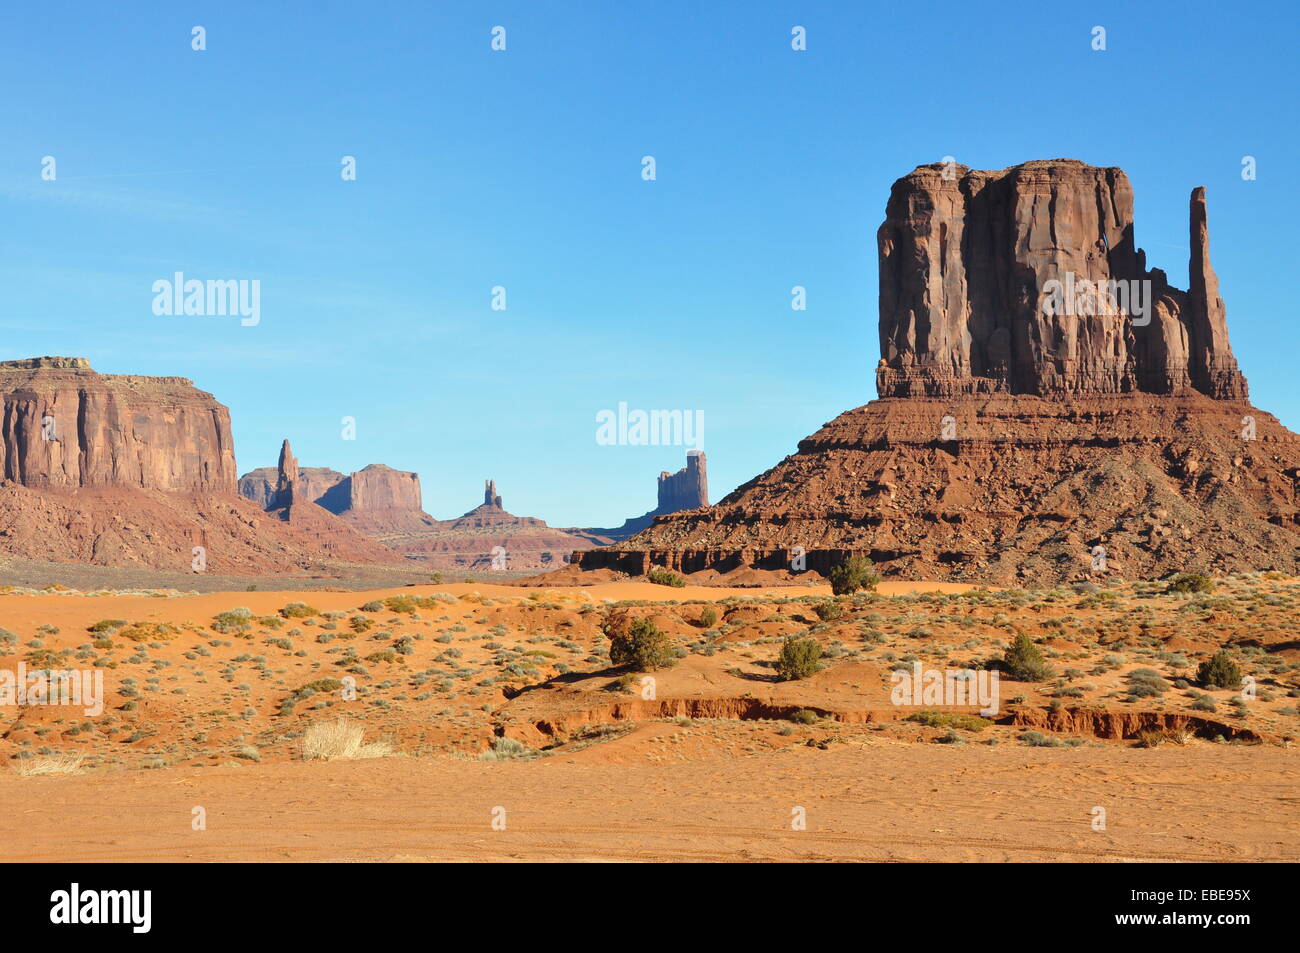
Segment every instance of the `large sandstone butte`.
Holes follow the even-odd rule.
[[[1224,307],[1210,260],[1204,188],[1191,192],[1189,290],[1175,289],[1135,245],[1131,187],[1123,171],[1064,160],[1028,162],[999,172],[924,165],[895,183],[879,233],[881,357],[876,376],[880,399],[841,415],[799,444],[797,452],[707,509],[664,516],[631,540],[580,556],[580,567],[642,573],[655,563],[683,571],[787,570],[801,550],[810,569],[823,572],[852,554],[869,555],[887,575],[1011,583],[1046,583],[1116,574],[1138,579],[1184,570],[1300,572],[1300,438],[1247,402],[1247,386],[1229,346]],[[1052,283],[1123,281],[1149,291],[1150,309],[1102,299],[1065,309],[1051,296]]]
[[[880,397],[949,396],[988,393],[1086,395],[1142,392],[1167,395],[1196,391],[1212,397],[1246,399],[1247,388],[1228,343],[1224,307],[1210,263],[1204,188],[1193,190],[1190,205],[1190,285],[1186,292],[1171,287],[1163,270],[1146,268],[1145,253],[1134,245],[1133,194],[1126,175],[1118,168],[1094,168],[1073,160],[1035,161],[997,172],[923,166],[894,184],[879,235],[881,357],[876,380]],[[1044,314],[1043,302],[1049,281],[1067,282],[1150,281],[1151,313],[1135,320],[1119,308],[1090,307],[1085,314]]]
[[[320,519],[279,520],[236,495],[236,472],[228,409],[184,378],[98,374],[85,358],[39,357],[0,364],[0,557],[188,573],[200,564],[206,572],[237,575],[323,571],[338,563],[397,564],[402,561],[322,510]],[[203,547],[204,559],[196,561],[194,547]],[[288,485],[273,488],[287,494]]]

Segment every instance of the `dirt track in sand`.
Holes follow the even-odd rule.
[[[723,861],[734,860],[1017,861],[1067,860],[1096,862],[1300,860],[1300,764],[1290,750],[1268,747],[1027,749],[894,744],[795,750],[726,760],[653,766],[609,763],[618,746],[639,744],[634,736],[567,756],[517,764],[414,759],[166,770],[48,778],[0,777],[0,859],[7,861],[483,861]],[[793,808],[806,808],[807,830],[791,830]],[[1092,830],[1093,807],[1106,808],[1106,831]],[[207,830],[191,829],[192,809],[206,809]],[[492,809],[505,808],[507,830],[492,830]]]

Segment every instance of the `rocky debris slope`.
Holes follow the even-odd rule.
[[[799,556],[820,573],[853,554],[869,555],[886,575],[1027,584],[1119,575],[1137,579],[1175,572],[1271,569],[1300,573],[1300,437],[1246,401],[1246,385],[1228,345],[1224,308],[1209,261],[1204,189],[1191,193],[1191,290],[1174,290],[1133,244],[1132,192],[1122,171],[1056,159],[992,173],[924,166],[895,183],[881,233],[879,400],[841,415],[800,444],[797,452],[707,509],[664,516],[631,540],[579,556],[581,568],[645,573],[651,565],[719,572],[789,569]],[[1131,312],[1069,314],[1042,304],[1049,280],[1065,281],[1067,272],[1087,281],[1151,281],[1150,323]]]
[[[1194,393],[1165,399],[1136,394],[1060,399],[998,395],[941,399],[884,399],[845,413],[799,444],[799,451],[706,510],[666,516],[626,545],[582,555],[582,565],[642,573],[655,563],[680,570],[790,567],[797,547],[803,547],[808,568],[824,573],[850,553],[870,556],[889,575],[1024,583],[1120,574],[1130,578],[1156,577],[1175,570],[1241,571],[1255,569],[1300,570],[1300,439],[1269,415],[1240,402],[1219,402]],[[956,421],[956,439],[941,440],[945,417]],[[1104,571],[1092,571],[1098,546],[1104,548]]]
[[[184,378],[97,374],[85,358],[41,357],[0,363],[0,478],[30,488],[65,487],[132,487],[177,492],[234,492],[236,470],[228,409]]]
[[[286,522],[233,494],[178,493],[114,487],[31,489],[12,483],[0,483],[0,555],[32,560],[178,572],[203,572],[220,575],[302,574],[335,575],[343,564],[401,565],[390,551],[354,533],[346,524],[319,526],[304,518]],[[203,547],[203,558],[197,563],[194,547]]]

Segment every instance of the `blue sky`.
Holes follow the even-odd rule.
[[[427,511],[447,519],[480,502],[483,478],[494,478],[509,510],[560,525],[611,525],[654,506],[656,473],[684,465],[685,447],[599,446],[595,414],[614,407],[702,409],[714,500],[778,461],[827,419],[873,398],[878,345],[875,233],[893,180],[946,154],[979,169],[1063,156],[1126,169],[1136,192],[1138,242],[1179,287],[1186,287],[1188,192],[1207,185],[1212,247],[1233,343],[1257,405],[1300,430],[1294,261],[1299,202],[1295,3],[880,4],[842,2],[190,3],[7,5],[0,15],[0,208],[1,356],[85,355],[100,372],[187,376],[231,408],[239,470],[272,464],[286,435],[303,464],[351,471],[374,461],[420,472]],[[261,324],[244,328],[235,317],[157,317],[151,285],[178,270],[190,277],[261,280]],[[808,310],[790,310],[791,286],[807,287]],[[357,157],[357,181],[340,179],[341,156]],[[807,28],[807,51],[790,50],[792,26]],[[1258,179],[1241,180],[1242,156],[1256,156]],[[641,156],[655,156],[657,180],[642,181]],[[1093,26],[1107,28],[1106,51],[1090,49]],[[192,26],[206,28],[207,50],[191,50]],[[57,160],[57,181],[40,180],[45,155]],[[356,417],[356,441],[341,440],[342,417]],[[491,289],[505,286],[507,310],[491,310]],[[490,50],[495,25],[506,27],[506,51]]]

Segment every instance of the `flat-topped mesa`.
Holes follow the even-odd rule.
[[[1145,253],[1134,246],[1133,191],[1122,169],[1091,167],[1076,160],[1032,161],[996,172],[943,164],[923,165],[894,183],[879,236],[881,357],[876,382],[881,397],[937,397],[992,393],[1063,395],[1129,393],[1177,394],[1195,390],[1217,399],[1245,400],[1248,388],[1229,346],[1224,309],[1209,258],[1204,188],[1193,190],[1190,205],[1190,284],[1187,292],[1169,286],[1164,271],[1146,268]]]
[[[348,509],[359,511],[382,510],[400,510],[421,511],[422,505],[419,477],[415,472],[400,471],[383,464],[370,464],[361,470],[352,473],[346,482],[348,487]]]
[[[178,492],[211,492],[235,494],[236,473],[228,409],[184,378],[98,374],[85,358],[47,356],[0,362],[0,478],[31,488],[123,487]]]
[[[687,466],[673,474],[666,471],[661,472],[658,479],[658,505],[654,513],[668,513],[708,506],[707,461],[703,451],[693,450],[687,452]]]
[[[41,356],[37,357],[0,362],[0,370],[13,369],[50,369],[73,370],[91,370],[88,358],[52,356]]]

